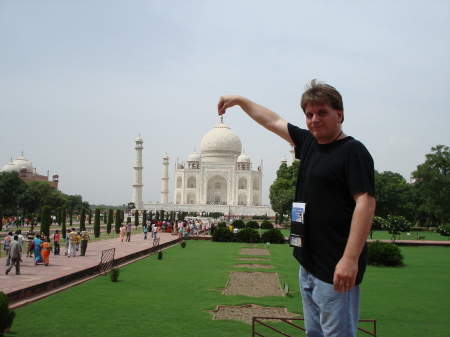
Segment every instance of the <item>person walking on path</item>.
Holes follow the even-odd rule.
[[[14,235],[14,239],[10,244],[10,251],[11,261],[7,269],[6,270],[5,274],[7,275],[15,264],[16,274],[17,275],[21,274],[20,273],[20,255],[21,251],[20,248],[20,244],[18,241],[18,235]]]
[[[69,246],[68,257],[76,257],[76,248],[78,240],[78,235],[74,228],[72,228],[71,231],[68,236],[69,238]]]
[[[42,252],[42,256],[45,267],[49,265],[49,260],[50,254],[52,250],[52,246],[49,238],[45,238],[43,243],[41,244]]]
[[[26,235],[28,243],[27,250],[27,257],[32,257],[32,244],[34,237],[35,239],[35,234],[36,234],[33,229],[33,226],[31,226],[29,231],[28,231]]]
[[[35,265],[40,264],[38,263],[43,263],[42,252],[42,248],[41,246],[43,242],[39,236],[37,234],[34,240],[33,238],[33,242],[32,247],[34,255],[34,259]]]
[[[295,200],[305,210],[304,221],[292,221],[290,241],[294,251],[294,256],[301,265],[299,275],[306,332],[306,336],[320,336],[349,337],[356,336],[359,315],[360,297],[359,285],[362,281],[366,267],[368,250],[366,240],[370,230],[375,209],[375,184],[374,163],[370,154],[363,144],[343,132],[344,111],[342,97],[334,87],[313,79],[303,94],[300,105],[305,115],[307,130],[288,123],[276,113],[241,96],[230,95],[220,97],[218,105],[218,113],[221,117],[229,107],[238,106],[256,122],[279,136],[295,147],[295,157],[301,161],[297,177]]]
[[[157,236],[157,228],[156,223],[153,223],[151,228],[152,230],[152,238],[156,238]]]
[[[67,229],[67,232],[65,234],[65,256],[68,256],[70,244],[69,241],[69,235],[71,231],[70,229]]]
[[[7,236],[6,235],[3,241],[3,246],[4,250],[6,253],[6,266],[9,266],[10,264],[10,245],[13,239],[12,234],[14,233],[10,232],[9,232]]]
[[[129,242],[130,242],[131,233],[132,229],[132,225],[131,222],[128,222],[126,225],[126,241]]]
[[[80,255],[82,256],[85,256],[86,251],[88,244],[88,242],[90,239],[88,232],[84,227],[80,234],[81,238],[80,247],[81,251]]]
[[[123,242],[125,237],[125,228],[123,224],[122,223],[119,230],[120,234],[119,233],[120,237],[120,242]]]
[[[60,255],[60,246],[59,241],[60,237],[59,230],[56,230],[54,234],[54,255]]]
[[[144,239],[147,239],[147,235],[149,228],[148,223],[150,222],[146,221],[148,222],[144,225],[143,229],[144,235]]]

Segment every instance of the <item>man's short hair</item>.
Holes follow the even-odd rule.
[[[338,110],[344,110],[342,97],[338,91],[333,87],[317,80],[313,79],[310,83],[305,86],[305,91],[302,95],[301,100],[301,109],[305,112],[307,105],[310,104],[314,105],[319,104],[329,104],[333,109]],[[343,115],[341,123],[345,120]]]

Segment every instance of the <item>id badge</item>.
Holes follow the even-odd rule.
[[[306,208],[306,203],[294,202],[292,207],[291,220],[291,230],[289,242],[291,247],[302,247],[305,234],[305,217],[304,219]]]

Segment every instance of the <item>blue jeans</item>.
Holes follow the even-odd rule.
[[[359,316],[360,292],[359,286],[355,286],[352,290],[342,293],[335,291],[332,284],[321,281],[308,272],[305,268],[301,267],[299,275],[303,306],[304,318],[307,337],[352,337],[356,336]]]

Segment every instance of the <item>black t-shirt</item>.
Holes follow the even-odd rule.
[[[300,262],[302,266],[320,280],[332,284],[335,267],[343,255],[350,231],[350,227],[354,209],[356,204],[353,198],[354,194],[367,192],[375,196],[374,168],[373,159],[363,144],[351,137],[346,138],[327,144],[319,144],[310,132],[288,123],[289,133],[296,147],[295,150],[296,158],[301,161],[298,176],[296,195],[296,202],[306,202],[305,222],[306,226],[305,235],[302,248],[294,248],[294,256]],[[361,283],[367,262],[367,244],[360,255],[356,283]]]

